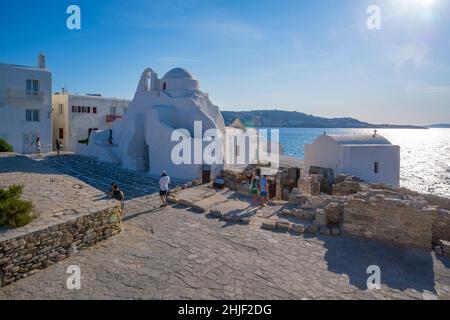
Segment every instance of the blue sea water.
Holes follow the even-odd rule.
[[[405,187],[421,192],[430,193],[442,196],[450,197],[450,129],[377,129],[378,134],[384,136],[394,144],[400,145],[401,151],[401,186]],[[327,134],[349,135],[356,134],[373,134],[373,129],[336,129],[304,128],[280,128],[280,141],[284,154],[304,159],[304,144],[313,142],[316,137],[321,135],[325,130]]]

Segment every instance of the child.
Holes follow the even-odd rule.
[[[250,193],[252,196],[252,203],[256,204],[258,199],[259,185],[259,177],[254,175],[253,173],[250,185]]]

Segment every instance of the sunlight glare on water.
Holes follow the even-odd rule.
[[[431,129],[427,130],[417,129],[378,129],[377,132],[395,144],[401,146],[401,186],[409,188],[416,191],[450,197],[450,129]],[[304,144],[313,142],[316,137],[326,131],[327,134],[349,135],[354,134],[373,134],[373,129],[341,129],[299,128],[280,128],[280,141],[285,154],[304,159]]]

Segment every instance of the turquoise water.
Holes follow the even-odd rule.
[[[393,144],[400,145],[401,149],[401,186],[409,188],[421,192],[431,193],[443,196],[450,197],[450,129],[431,129],[427,130],[413,129],[378,129],[377,132],[391,141]],[[327,134],[372,134],[374,129],[331,129],[309,128],[280,128],[280,141],[284,154],[304,159],[304,144],[313,142],[316,137],[326,131]]]

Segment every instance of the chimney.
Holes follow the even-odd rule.
[[[43,69],[47,68],[46,67],[46,62],[45,55],[42,53],[40,53],[38,57],[38,68]]]

